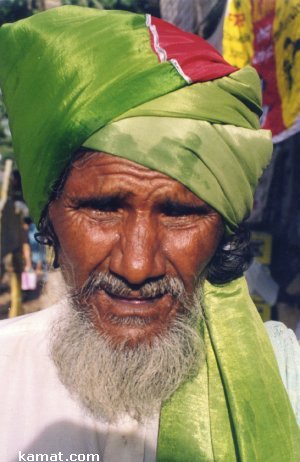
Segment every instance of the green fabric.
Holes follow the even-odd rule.
[[[260,125],[258,117],[261,113],[260,82],[256,73],[252,67],[248,66],[237,71],[226,77],[207,82],[197,83],[179,90],[162,96],[133,108],[114,119],[114,121],[131,117],[145,116],[174,117],[202,120],[213,123],[228,124],[246,128],[260,129]]]
[[[160,154],[158,163],[151,161],[152,167],[169,174],[169,160],[174,164],[172,175],[217,209],[225,217],[228,233],[232,231],[251,209],[254,187],[271,154],[271,143],[267,141],[268,134],[260,132],[253,136],[253,147],[249,147],[249,131],[254,132],[259,127],[260,103],[260,85],[256,72],[250,67],[212,82],[195,84],[189,87],[170,62],[160,63],[151,47],[149,31],[145,24],[145,16],[123,12],[99,10],[67,6],[51,10],[0,28],[0,82],[8,111],[16,158],[22,176],[23,192],[34,219],[37,223],[49,199],[52,186],[62,173],[74,153],[82,144],[110,152],[109,147],[102,143],[126,125],[129,131],[115,140],[116,150],[110,153],[126,157],[123,152],[134,147],[141,151],[132,159],[149,166],[149,146],[154,147],[152,141],[155,125],[160,125],[154,151],[166,152],[165,159]],[[130,123],[116,124],[116,120],[134,118],[146,116],[143,147],[140,141],[140,135]],[[228,139],[228,129],[221,131],[221,126],[229,125],[245,128],[244,132],[232,131],[238,141]],[[186,130],[178,129],[172,142],[175,125],[184,117]],[[179,141],[176,148],[177,157],[166,153],[175,140]],[[189,119],[221,125],[215,129],[207,123],[197,127]],[[191,164],[197,173],[192,175],[188,170]],[[243,168],[247,165],[240,182],[239,173]],[[226,177],[220,174],[226,163]],[[182,159],[191,148],[186,163]],[[198,131],[191,135],[191,126]],[[213,144],[220,143],[219,152]],[[209,147],[208,136],[212,136]],[[227,191],[232,183],[232,191]]]
[[[202,328],[207,353],[206,360],[197,377],[184,384],[163,407],[161,414],[157,462],[298,462],[300,458],[300,431],[281,379],[275,357],[267,334],[255,307],[250,298],[244,277],[225,285],[216,287],[206,282],[204,322]]]

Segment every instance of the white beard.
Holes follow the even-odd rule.
[[[164,334],[157,335],[150,344],[142,343],[134,347],[129,347],[126,342],[114,345],[108,337],[97,330],[89,319],[85,309],[80,310],[71,303],[67,306],[60,319],[53,324],[51,339],[51,356],[57,368],[60,380],[67,388],[73,397],[92,415],[97,418],[104,418],[109,421],[115,421],[126,413],[139,420],[143,420],[159,410],[161,403],[170,397],[183,382],[197,373],[204,360],[204,352],[203,341],[199,333],[199,324],[202,314],[199,291],[194,297],[193,308],[185,307],[182,314],[172,321]]]

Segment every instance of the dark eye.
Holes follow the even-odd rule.
[[[85,207],[96,211],[102,212],[109,213],[118,211],[119,207],[117,204],[108,204],[110,203],[105,204],[94,202],[96,203],[89,204],[89,206]]]
[[[77,201],[76,206],[77,209],[88,209],[94,212],[105,213],[111,213],[116,212],[119,210],[120,206],[120,202],[118,199],[114,198],[90,198],[88,199],[81,199]]]
[[[192,215],[196,214],[192,211],[187,210],[173,209],[175,210],[169,209],[164,212],[165,215],[169,217],[179,217]]]
[[[182,204],[174,203],[167,203],[161,206],[161,213],[168,217],[179,217],[200,216],[205,215],[209,213],[210,210],[211,209],[205,206],[198,206]]]

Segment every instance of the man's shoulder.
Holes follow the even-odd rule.
[[[291,348],[297,351],[300,351],[300,346],[294,331],[289,328],[281,322],[275,321],[268,321],[264,324],[267,331],[272,344],[275,349],[278,345],[279,346],[284,349],[288,348],[289,349]]]
[[[294,365],[293,369],[296,370],[300,376],[300,346],[294,331],[290,329],[281,322],[273,321],[269,321],[265,323],[265,326],[268,334],[276,357],[278,362],[279,367],[282,373],[287,371],[287,365]]]
[[[299,424],[300,426],[300,346],[295,334],[293,331],[280,322],[272,321],[268,321],[265,325],[276,357],[281,377],[289,396],[291,403],[296,415]]]
[[[11,338],[18,337],[28,334],[39,333],[37,332],[43,333],[48,329],[52,322],[62,309],[62,303],[58,303],[40,311],[24,315],[14,318],[0,321],[0,341],[4,341],[11,337]]]

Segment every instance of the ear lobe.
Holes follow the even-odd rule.
[[[42,245],[48,246],[53,248],[54,255],[53,256],[53,262],[52,264],[55,269],[60,266],[59,261],[59,241],[53,225],[53,221],[55,218],[55,212],[58,213],[54,208],[58,206],[54,202],[50,202],[44,212],[38,226],[39,231],[35,236],[36,240]]]

